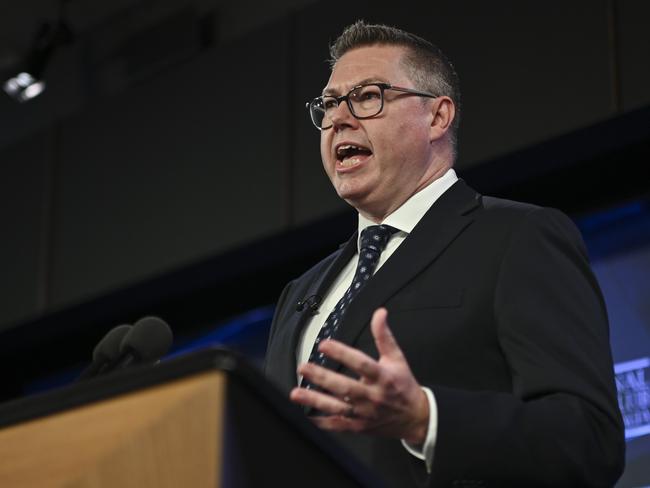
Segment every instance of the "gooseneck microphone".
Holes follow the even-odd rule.
[[[121,342],[119,355],[109,368],[112,370],[122,369],[134,364],[149,362],[155,361],[167,353],[171,346],[173,341],[173,334],[168,324],[161,319],[156,317],[144,317],[134,324],[132,329],[124,336]]]
[[[77,381],[85,380],[105,373],[109,367],[119,356],[122,341],[127,334],[132,330],[132,325],[124,324],[115,327],[108,332],[98,343],[93,350],[93,359],[90,365],[84,369],[77,379]]]
[[[296,304],[296,312],[302,312],[307,306],[310,310],[312,315],[316,313],[323,298],[320,295],[314,294],[298,301]]]

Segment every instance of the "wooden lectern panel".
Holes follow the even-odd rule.
[[[0,487],[72,487],[76,488],[151,487],[216,487],[221,479],[222,437],[226,390],[226,377],[222,371],[209,371],[153,387],[144,389],[6,428],[0,431]]]

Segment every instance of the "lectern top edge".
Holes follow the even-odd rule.
[[[225,371],[247,382],[266,383],[260,374],[240,354],[226,349],[208,348],[161,362],[155,365],[144,365],[118,371],[114,373],[78,383],[74,383],[46,392],[19,398],[0,405],[0,428],[58,412],[111,397],[164,383],[202,372],[213,370]],[[267,384],[260,387],[271,389]]]

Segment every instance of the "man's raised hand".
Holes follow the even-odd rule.
[[[293,389],[290,395],[291,400],[302,405],[312,407],[326,414],[313,419],[318,426],[326,430],[361,432],[399,438],[415,446],[422,445],[426,437],[429,415],[429,405],[425,394],[415,379],[405,358],[388,325],[386,308],[379,308],[374,312],[371,322],[371,329],[379,355],[379,360],[374,359],[362,352],[335,340],[325,340],[319,346],[319,351],[357,374],[358,380],[311,363],[299,365],[298,372],[312,382],[327,391],[323,392],[298,387]]]

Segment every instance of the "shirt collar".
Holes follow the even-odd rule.
[[[434,181],[418,192],[413,195],[397,209],[383,220],[381,224],[389,225],[397,229],[404,235],[408,235],[438,198],[456,182],[458,178],[454,170],[451,167],[444,175]],[[366,227],[377,224],[360,214],[358,216],[358,235],[357,248],[359,245],[359,240],[362,232]]]

